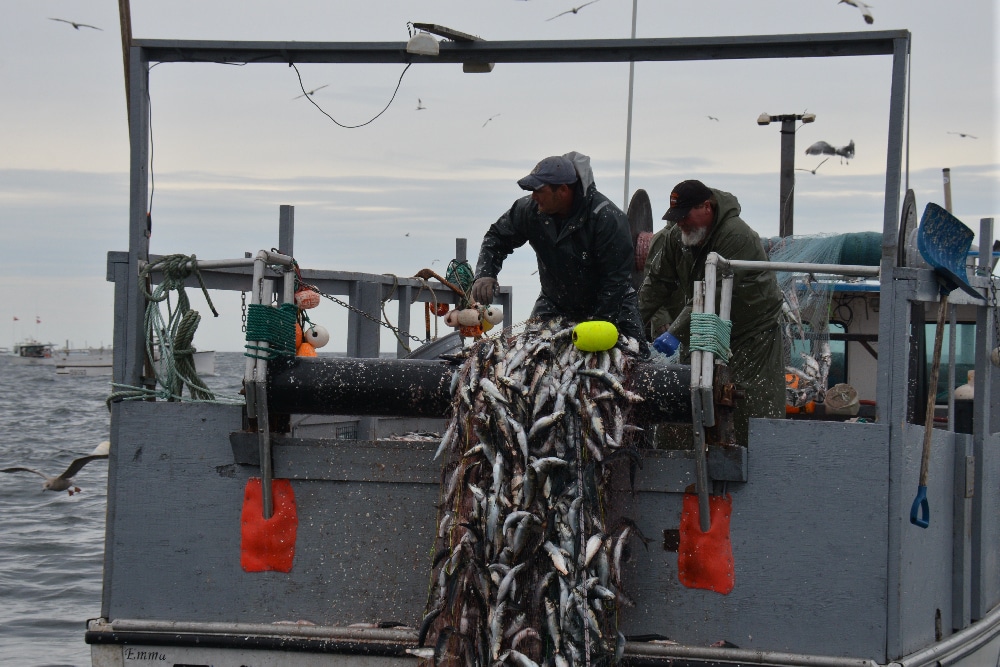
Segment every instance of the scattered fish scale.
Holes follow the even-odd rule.
[[[435,456],[446,454],[438,538],[443,548],[434,565],[435,589],[420,632],[421,645],[434,637],[434,664],[490,667],[498,662],[520,665],[583,665],[614,660],[617,648],[617,605],[628,598],[621,589],[621,565],[624,543],[635,531],[630,521],[617,531],[606,531],[602,507],[610,492],[607,482],[612,462],[631,458],[611,455],[622,452],[640,456],[626,428],[630,406],[641,398],[625,389],[628,370],[639,349],[637,341],[622,337],[614,349],[597,353],[582,352],[572,344],[572,323],[562,320],[530,325],[520,336],[487,338],[462,352],[465,359],[452,385],[452,419]]]

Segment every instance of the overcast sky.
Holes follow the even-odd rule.
[[[576,150],[592,157],[597,187],[623,207],[629,65],[498,65],[491,74],[463,74],[459,65],[412,65],[384,115],[360,129],[342,129],[303,97],[296,71],[283,65],[162,64],[150,71],[154,179],[152,252],[194,254],[203,259],[231,258],[276,245],[279,205],[295,205],[296,257],[302,267],[411,275],[425,266],[441,271],[454,254],[454,238],[467,238],[473,264],[485,229],[521,194],[514,182],[544,156]],[[118,2],[7,0],[0,11],[0,221],[5,259],[0,271],[0,347],[29,336],[57,343],[108,345],[112,342],[112,285],[105,280],[106,252],[127,249],[129,156]],[[814,112],[818,119],[797,132],[797,168],[814,169],[823,159],[803,153],[815,141],[857,146],[855,160],[829,159],[814,173],[796,171],[795,231],[799,234],[881,231],[891,58],[887,57],[636,64],[629,192],[643,187],[653,202],[657,229],[672,185],[691,176],[738,195],[747,221],[764,237],[778,235],[779,126],[757,127],[757,115]],[[977,232],[980,218],[999,214],[997,116],[996,1],[875,0],[871,26],[856,8],[830,0],[638,0],[637,37],[751,35],[908,29],[912,34],[909,179],[921,211],[927,202],[943,203],[942,168],[952,169],[953,212]],[[579,0],[283,0],[131,0],[134,38],[284,41],[406,41],[408,21],[442,24],[489,40],[627,38],[631,31],[633,0],[601,0],[556,18]],[[327,114],[346,126],[364,123],[390,103],[403,65],[300,65],[302,84]],[[215,321],[199,294],[189,297],[204,318],[194,341],[198,349],[239,350],[243,345],[238,294],[212,294],[222,316]],[[507,259],[500,282],[514,286],[514,321],[525,319],[537,293],[534,254],[526,246]],[[344,350],[342,308],[325,303],[311,318],[331,328],[331,349]]]

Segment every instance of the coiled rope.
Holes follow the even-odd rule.
[[[201,317],[197,311],[192,310],[184,286],[185,280],[193,274],[197,279],[208,304],[214,315],[218,316],[198,268],[196,255],[173,254],[146,265],[139,273],[140,286],[148,302],[144,318],[147,357],[160,389],[111,383],[119,389],[108,397],[107,404],[121,400],[141,400],[149,398],[159,398],[171,401],[183,400],[184,387],[187,386],[191,399],[199,401],[215,401],[215,396],[197,374],[194,362],[195,349],[191,344]],[[153,271],[161,271],[163,278],[154,290],[148,291]],[[177,291],[177,307],[171,312],[169,296],[171,290]],[[160,311],[160,303],[167,301],[168,316],[165,322]]]
[[[699,351],[710,352],[719,358],[728,361],[730,357],[730,342],[732,321],[722,320],[718,314],[704,313],[692,313],[690,325],[690,349]]]
[[[453,259],[449,264],[445,275],[446,279],[450,282],[461,287],[464,293],[462,302],[457,305],[457,309],[464,309],[470,307],[470,294],[472,286],[474,282],[474,273],[468,261],[461,261]]]

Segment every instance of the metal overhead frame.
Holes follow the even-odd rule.
[[[140,261],[148,261],[151,222],[147,214],[149,150],[149,63],[348,63],[453,64],[470,62],[523,63],[649,62],[746,59],[809,58],[892,55],[892,69],[883,232],[881,288],[883,296],[892,296],[892,268],[895,263],[905,117],[906,76],[910,43],[909,30],[864,32],[716,37],[590,40],[441,42],[438,56],[409,55],[404,42],[247,42],[203,40],[133,40],[128,56],[131,156],[129,258],[126,276],[114,277],[119,312],[127,312],[129,316],[116,322],[114,346],[116,350],[115,381],[137,386],[140,380],[144,345],[140,344],[145,301],[138,279]],[[892,411],[891,368],[880,369],[878,403]],[[890,321],[881,323],[880,339],[895,346]]]

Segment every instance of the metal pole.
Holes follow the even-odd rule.
[[[950,168],[942,168],[943,177],[944,197],[945,204],[944,207],[950,214],[952,211],[951,179],[950,176]]]
[[[783,118],[781,128],[781,145],[779,234],[782,238],[792,236],[793,232],[794,165],[795,145],[795,118]]]
[[[624,173],[624,193],[622,210],[627,210],[629,202],[629,192],[630,186],[629,182],[630,172],[631,140],[632,129],[633,101],[634,67],[634,60],[630,60],[629,69],[629,79],[626,144],[625,168]],[[631,29],[631,38],[635,39],[636,34],[637,0],[633,0],[632,24]]]

